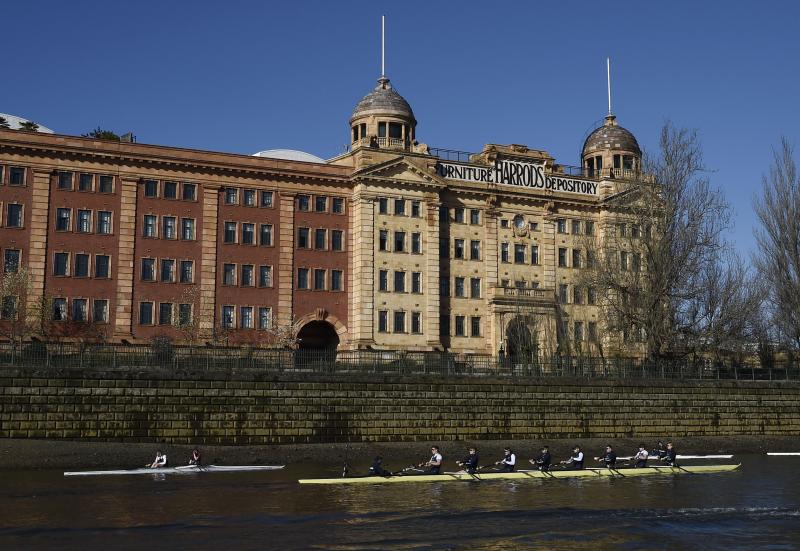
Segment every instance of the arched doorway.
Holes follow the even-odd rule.
[[[339,344],[340,340],[335,328],[329,323],[325,321],[311,321],[302,327],[297,335],[299,348],[301,350],[318,350],[335,351]]]
[[[539,349],[535,320],[527,317],[517,317],[509,323],[506,329],[506,334],[507,352],[508,356],[517,361],[532,361],[538,357]]]

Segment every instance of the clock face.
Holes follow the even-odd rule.
[[[513,224],[515,228],[520,230],[524,228],[525,226],[525,219],[521,215],[517,215],[513,220]]]

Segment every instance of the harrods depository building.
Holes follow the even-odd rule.
[[[580,170],[567,170],[545,151],[518,145],[486,145],[480,153],[466,156],[424,146],[411,105],[382,77],[375,88],[358,102],[349,120],[350,146],[346,153],[326,161],[303,152],[280,150],[241,155],[95,139],[14,129],[14,116],[10,129],[0,129],[0,246],[5,274],[26,268],[30,282],[24,297],[3,296],[2,324],[42,303],[53,304],[49,331],[66,339],[90,328],[112,342],[145,342],[158,335],[185,338],[180,326],[194,323],[203,342],[271,344],[283,328],[296,327],[301,348],[441,350],[495,354],[503,348],[513,354],[512,327],[523,317],[537,316],[536,334],[543,354],[553,350],[557,338],[556,319],[573,340],[590,344],[604,339],[602,317],[593,292],[577,283],[585,258],[585,235],[600,235],[612,216],[617,184],[637,170],[641,154],[636,139],[611,116],[584,141]]]

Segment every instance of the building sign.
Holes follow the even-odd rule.
[[[438,162],[436,166],[437,173],[441,178],[480,183],[491,183],[508,185],[559,192],[565,192],[586,195],[597,196],[598,186],[596,182],[565,176],[549,175],[545,173],[545,164],[540,164],[506,160],[496,160],[494,166],[470,165]]]

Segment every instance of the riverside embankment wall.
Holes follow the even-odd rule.
[[[0,438],[33,438],[155,442],[160,441],[178,444],[245,444],[333,442],[432,441],[493,439],[729,436],[734,435],[790,436],[800,434],[800,382],[784,382],[536,379],[351,376],[214,372],[182,373],[156,371],[5,370],[0,371]]]

